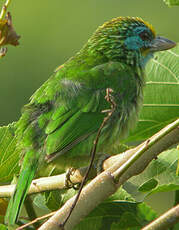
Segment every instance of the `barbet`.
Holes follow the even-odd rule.
[[[22,153],[22,159],[20,175],[13,195],[10,200],[6,217],[6,221],[11,225],[16,222],[21,208],[32,180],[35,176],[41,162],[54,163],[53,159],[58,159],[58,164],[63,164],[63,159],[73,159],[73,157],[79,157],[89,153],[96,133],[106,115],[102,111],[109,109],[110,105],[105,99],[106,89],[112,89],[112,95],[116,104],[115,110],[102,131],[98,147],[98,151],[105,150],[105,148],[111,146],[120,140],[136,122],[138,113],[142,104],[143,94],[143,89],[145,82],[144,69],[147,62],[152,57],[154,52],[170,49],[175,46],[175,43],[163,37],[157,37],[153,28],[151,25],[139,18],[129,17],[119,17],[107,22],[100,26],[80,51],[63,65],[34,93],[29,102],[23,109],[22,116],[16,124],[16,134],[19,147]]]

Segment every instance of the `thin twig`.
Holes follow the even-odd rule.
[[[7,11],[7,9],[11,1],[12,0],[7,0],[5,4],[3,5],[0,15],[0,20],[4,20],[2,19],[4,18]]]
[[[59,226],[63,229],[64,229],[64,227],[69,218],[70,218],[71,214],[77,203],[82,190],[87,179],[91,168],[93,164],[95,157],[97,146],[101,133],[101,132],[103,128],[111,117],[116,108],[116,104],[112,95],[110,94],[114,91],[112,89],[108,88],[106,90],[106,94],[105,98],[111,105],[111,109],[106,111],[101,111],[103,112],[107,112],[108,114],[103,120],[103,121],[97,132],[96,137],[94,141],[92,149],[90,153],[91,157],[91,160],[84,177],[83,178],[82,182],[81,182],[79,190],[67,216],[63,223]]]
[[[31,225],[32,225],[37,222],[50,217],[52,216],[57,212],[55,211],[53,212],[52,212],[43,216],[39,217],[28,223],[24,225],[17,228],[16,230],[21,230]]]

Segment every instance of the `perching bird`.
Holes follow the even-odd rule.
[[[136,123],[138,112],[142,104],[143,94],[143,88],[145,84],[145,78],[144,69],[146,64],[153,55],[154,52],[170,49],[177,44],[163,37],[157,37],[153,28],[151,25],[139,18],[129,17],[117,17],[99,27],[80,51],[57,70],[32,96],[29,103],[24,107],[21,118],[16,124],[16,134],[18,142],[18,146],[22,151],[22,161],[20,175],[13,195],[10,200],[6,216],[6,221],[11,225],[16,222],[28,190],[38,168],[44,161],[51,162],[58,157],[58,164],[63,164],[63,159],[69,161],[75,157],[89,153],[96,133],[106,115],[102,111],[109,109],[110,105],[105,99],[106,89],[108,88],[113,90],[112,95],[116,104],[115,110],[104,128],[103,128],[98,147],[98,152],[120,141],[128,131]]]

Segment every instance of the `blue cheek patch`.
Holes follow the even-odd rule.
[[[133,50],[137,50],[139,49],[144,45],[142,39],[138,36],[131,36],[133,37],[129,37],[125,39],[124,44],[126,45],[127,49]]]

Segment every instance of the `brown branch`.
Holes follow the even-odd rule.
[[[157,154],[159,154],[163,149],[160,144],[164,141],[166,142],[166,146],[173,143],[173,144],[179,141],[179,118],[178,120],[169,125],[152,137],[150,139],[151,144],[150,149],[147,149],[140,158],[133,162],[132,166],[126,169],[119,179],[117,186],[114,180],[115,171],[120,167],[121,162],[126,162],[131,156],[133,154],[140,149],[143,151],[143,147],[141,146],[146,146],[146,142],[145,142],[136,148],[128,151],[124,154],[120,154],[120,159],[111,167],[102,173],[89,183],[83,190],[80,197],[77,205],[65,226],[65,230],[69,230],[73,228],[83,218],[93,210],[97,205],[103,201],[110,195],[116,191],[118,187],[119,187],[129,178],[139,173],[144,170],[152,159],[156,158]],[[39,230],[59,230],[59,225],[65,218],[67,214],[69,209],[75,198],[73,197],[65,203],[65,204],[61,209],[57,211],[55,215],[53,216],[40,227]],[[158,138],[157,142],[153,141],[157,135],[162,136],[161,138]],[[166,138],[170,138],[170,134],[173,137],[168,142]],[[154,151],[149,152],[152,146]],[[156,151],[155,144],[158,148],[158,151]],[[118,177],[118,174],[115,176]]]
[[[173,145],[179,143],[179,128],[177,127],[170,131],[171,132],[164,136],[157,142],[152,146],[139,158],[135,164],[131,166],[126,175],[125,174],[119,179],[126,181],[128,176],[129,178],[142,172],[152,159],[155,159],[157,156],[159,154]],[[65,173],[60,175],[52,176],[48,177],[44,177],[37,179],[33,180],[33,181],[27,194],[33,194],[46,191],[52,191],[58,189],[65,189]],[[116,169],[122,165],[139,149],[146,143],[144,142],[138,146],[123,153],[115,155],[105,160],[103,166],[104,170],[106,170],[113,166],[117,163]],[[87,169],[86,166],[75,171],[75,174],[71,177],[72,183],[77,183],[81,182],[84,176]],[[0,186],[0,197],[11,197],[15,187],[15,185],[7,185],[3,186]],[[154,136],[158,135],[159,133],[164,131],[168,126],[167,126],[156,134]],[[170,127],[173,123],[169,125]],[[153,137],[149,138],[152,139]]]
[[[84,187],[79,198],[78,202],[69,219],[65,226],[65,230],[69,230],[74,228],[73,227],[98,205],[103,201],[109,196],[113,194],[117,190],[117,186],[114,182],[114,178],[111,174],[107,172],[103,172],[95,178],[88,184]],[[47,221],[38,229],[41,230],[58,230],[60,229],[59,224],[63,222],[66,218],[73,203],[75,199],[75,195],[65,203],[63,207],[59,210]]]
[[[176,206],[172,208],[168,211],[152,222],[143,228],[141,229],[144,230],[164,230],[168,229],[174,225],[175,224],[179,222],[179,205]]]
[[[179,119],[167,126],[149,139],[152,141],[158,135],[162,134],[162,138],[156,142],[155,141],[151,147],[147,150],[144,153],[137,161],[133,163],[123,175],[119,179],[118,187],[125,182],[129,178],[140,173],[145,169],[152,159],[156,159],[157,155],[174,144],[179,143]],[[85,202],[89,203],[93,203],[96,205],[98,204],[98,200],[96,201],[95,197],[99,197],[98,196],[97,192],[99,192],[101,197],[106,197],[113,192],[115,192],[112,185],[115,181],[111,181],[111,191],[107,191],[103,188],[102,184],[105,183],[103,175],[100,175],[94,179],[94,184],[92,184],[92,188],[94,188],[94,192],[93,198],[90,193],[90,192],[84,196],[82,192],[80,200],[86,198],[86,200],[83,200],[85,208],[82,202],[78,203],[77,207],[75,209],[78,207],[78,211],[80,209],[78,206],[82,206],[83,213],[81,218],[78,216],[77,220],[72,219],[68,225],[73,226],[83,217],[88,214],[91,210],[91,204],[88,209]],[[36,180],[32,184],[29,192],[31,193],[43,191],[47,190],[54,190],[60,188],[64,188],[64,181],[65,175],[54,176],[47,178],[41,178]],[[142,146],[146,145],[146,142],[145,142],[133,149],[126,151],[125,153],[116,155],[109,158],[104,162],[104,167],[108,176],[122,165],[138,150],[142,148]],[[75,174],[72,178],[74,182],[79,182],[83,176],[86,170],[87,169],[83,168],[75,172]],[[58,215],[57,221],[63,222],[63,215],[67,215],[69,210],[69,206],[62,208],[63,212],[62,217]],[[10,187],[12,192],[14,186],[10,186],[0,186],[0,191],[2,190],[2,187],[6,187],[5,195],[6,196],[10,196],[10,192],[7,191]],[[97,191],[95,189],[98,186],[102,186],[101,190]],[[0,197],[3,197],[3,193],[0,192]],[[85,192],[89,190],[85,187]],[[65,229],[68,229],[68,226],[65,226]],[[46,229],[41,227],[40,229]],[[91,186],[92,181],[89,185]],[[100,198],[98,199],[102,202]]]

